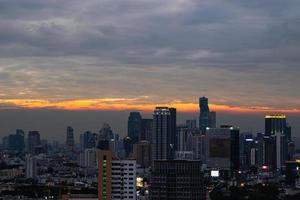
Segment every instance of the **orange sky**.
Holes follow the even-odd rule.
[[[73,110],[136,110],[147,112],[153,111],[154,107],[158,106],[162,106],[175,107],[180,112],[198,112],[199,108],[198,103],[182,102],[173,102],[162,104],[149,103],[141,102],[135,99],[115,98],[104,98],[100,99],[88,99],[70,100],[52,101],[41,99],[0,99],[0,104],[5,105],[4,108],[8,108],[15,109],[19,108],[34,109],[50,109]],[[210,109],[215,111],[234,112],[252,112],[250,113],[256,112],[289,113],[300,113],[300,109],[277,109],[269,107],[234,107],[223,105],[210,104]]]

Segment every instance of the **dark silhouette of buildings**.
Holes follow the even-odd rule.
[[[201,171],[201,161],[175,160],[155,160],[154,162],[153,169],[151,175],[151,200],[170,200],[168,199],[176,200],[202,200],[206,199],[206,192],[204,186],[204,181],[203,174]]]
[[[174,159],[175,155],[176,145],[176,109],[174,108],[162,107],[156,107],[153,114],[153,125],[152,146],[152,160],[165,159]]]

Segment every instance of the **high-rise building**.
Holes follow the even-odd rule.
[[[113,160],[112,161],[112,167],[111,165],[112,171],[112,199],[115,200],[136,200],[136,161],[134,160],[119,160],[115,159]]]
[[[29,131],[27,141],[27,152],[32,155],[35,155],[36,153],[36,149],[41,143],[40,137],[40,133],[37,131]]]
[[[88,131],[84,132],[84,133],[80,135],[80,144],[81,150],[90,149],[90,148],[94,148],[96,147],[97,139],[97,134],[95,133],[89,132],[91,131]]]
[[[235,128],[231,126],[221,126],[221,128],[207,128],[206,145],[206,151],[207,167],[213,169],[223,170],[227,170],[232,175],[239,170],[239,129]]]
[[[24,132],[22,129],[17,129],[15,134],[12,134],[4,138],[3,141],[6,141],[6,144],[4,144],[4,147],[7,149],[19,152],[21,152],[23,151],[25,147]]]
[[[152,162],[151,161],[151,143],[149,141],[143,140],[145,141],[139,141],[138,143],[134,144],[134,157],[136,160],[137,164],[141,166],[142,168],[146,168],[150,167]]]
[[[176,147],[176,109],[174,108],[162,107],[156,107],[153,114],[153,125],[152,146],[152,160],[167,159],[174,159],[175,155]]]
[[[67,148],[71,150],[74,148],[74,129],[72,127],[68,126],[67,128],[66,143]]]
[[[96,159],[96,149],[94,148],[90,148],[92,149],[85,149],[83,155],[83,163],[80,164],[85,167],[93,168],[97,166]]]
[[[287,117],[284,115],[266,115],[265,118],[265,135],[269,136],[270,135],[274,135],[278,132],[283,133],[284,135],[287,125]]]
[[[98,196],[99,200],[119,200],[123,199],[128,200],[136,200],[136,160],[120,160],[112,159],[112,154],[110,150],[99,150],[97,154],[98,160]]]
[[[139,112],[130,112],[130,114],[128,118],[128,135],[131,139],[133,143],[134,144],[138,142],[141,135],[142,125],[142,118]]]
[[[111,151],[107,150],[100,150],[98,151],[97,152],[98,172],[98,199],[101,200],[112,200],[112,155]]]
[[[216,128],[216,112],[214,111],[210,111],[209,114],[209,127],[212,128]]]
[[[216,112],[212,111],[210,111],[208,102],[208,98],[204,97],[201,97],[199,100],[199,106],[200,110],[199,119],[199,127],[203,134],[206,132],[206,128],[216,128]]]
[[[270,171],[274,171],[282,169],[285,165],[285,161],[288,160],[288,137],[290,137],[290,133],[287,133],[288,128],[287,127],[287,117],[284,115],[266,115],[265,118],[265,157],[264,164],[269,167]]]
[[[207,127],[209,127],[209,114],[210,112],[208,102],[208,98],[204,97],[201,97],[199,100],[200,115],[199,116],[199,127],[202,131],[203,133],[205,132]]]
[[[168,199],[176,200],[206,200],[206,191],[205,191],[203,174],[201,171],[201,167],[202,165],[200,161],[180,160],[155,160],[154,163],[151,175],[151,200],[170,200]]]
[[[25,166],[26,174],[26,178],[30,178],[35,179],[37,178],[37,158],[35,156],[27,155],[26,156],[26,161],[25,159],[26,167]]]
[[[153,119],[142,119],[142,127],[140,140],[146,140],[150,142],[152,142],[153,125]]]

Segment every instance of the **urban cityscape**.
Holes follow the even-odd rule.
[[[75,130],[70,126],[66,127],[65,134],[65,142],[51,141],[44,140],[41,132],[34,130],[26,133],[21,129],[17,129],[15,133],[3,137],[1,148],[0,161],[1,199],[60,199],[67,200],[84,199],[115,200],[122,199],[135,200],[178,199],[182,200],[229,199],[300,199],[300,150],[295,148],[292,132],[292,128],[288,123],[288,117],[283,114],[270,114],[261,119],[265,121],[265,130],[259,133],[243,132],[238,126],[230,124],[222,124],[217,128],[217,113],[209,108],[208,97],[199,97],[199,116],[195,119],[187,119],[185,124],[176,124],[177,113],[175,108],[167,107],[154,107],[153,118],[143,118],[139,112],[130,112],[128,118],[128,133],[124,138],[113,132],[113,128],[105,122],[97,133],[87,131],[80,134],[79,143],[75,142]]]
[[[300,200],[300,4],[300,0],[0,0],[0,200]]]

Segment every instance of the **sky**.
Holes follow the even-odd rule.
[[[105,113],[120,113],[131,110],[140,110],[147,113],[151,112],[156,105],[168,105],[177,107],[180,112],[189,113],[197,113],[199,96],[209,96],[212,109],[231,116],[237,114],[246,118],[250,115],[260,116],[264,113],[286,113],[300,120],[300,72],[299,68],[300,58],[300,1],[294,0],[230,0],[90,0],[86,1],[78,0],[1,0],[0,5],[0,114],[14,113],[18,110],[34,113],[38,110],[66,111],[77,114],[85,111]],[[0,123],[0,133],[8,131]],[[20,122],[12,121],[10,129]],[[297,126],[299,121],[295,120],[292,125]],[[30,118],[33,127],[35,118]],[[254,125],[258,129],[260,122]]]

